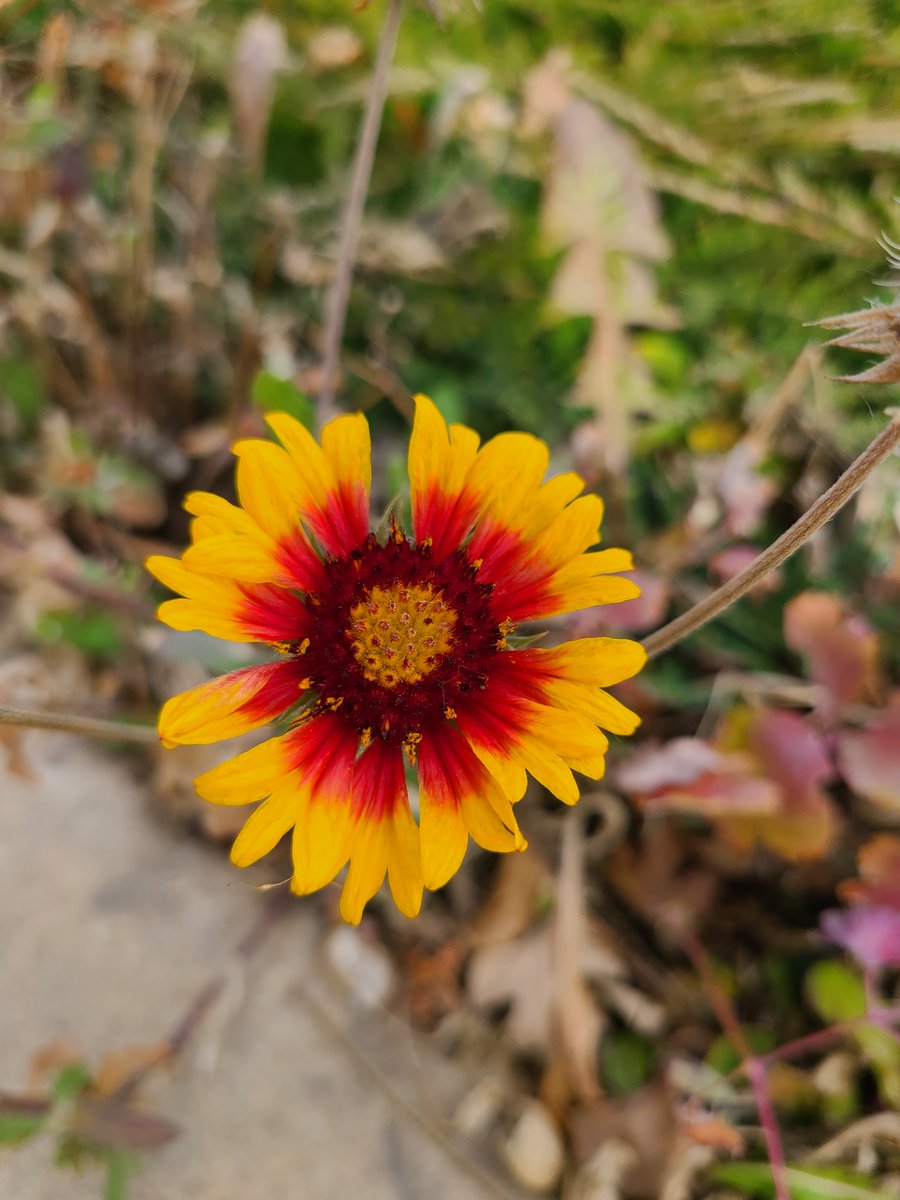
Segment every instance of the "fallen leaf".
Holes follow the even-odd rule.
[[[110,1097],[133,1076],[141,1073],[165,1061],[171,1055],[171,1046],[167,1041],[124,1047],[107,1053],[101,1061],[93,1080],[93,1090],[99,1098]]]
[[[862,797],[892,815],[900,815],[900,692],[895,692],[891,698],[889,706],[871,718],[866,725],[858,729],[841,731],[838,736],[838,765],[841,773],[851,788]]]
[[[698,1108],[692,1105],[686,1105],[678,1112],[681,1131],[693,1141],[701,1145],[724,1151],[733,1156],[741,1154],[745,1151],[745,1140],[742,1134],[724,1119],[721,1115]]]
[[[841,946],[857,960],[867,970],[878,971],[886,967],[900,965],[900,910],[886,906],[860,904],[847,909],[832,909],[823,913],[820,920],[820,928],[829,940]]]
[[[565,1159],[562,1139],[558,1128],[547,1108],[539,1100],[527,1100],[524,1108],[503,1145],[503,1157],[513,1177],[523,1186],[534,1191],[548,1191],[556,1185],[562,1175]]]
[[[833,845],[838,829],[837,816],[833,803],[821,786],[835,774],[824,740],[803,717],[791,711],[762,708],[751,717],[746,734],[748,748],[756,760],[761,771],[779,790],[780,802],[777,813],[719,822],[718,829],[732,845],[749,852],[756,844],[762,844],[790,861],[803,861],[822,857]]]
[[[810,678],[826,693],[824,707],[834,714],[840,705],[870,701],[878,694],[879,639],[865,619],[848,611],[839,598],[828,593],[807,591],[793,598],[784,609],[784,634],[787,645],[805,659]]]
[[[601,1099],[592,1105],[575,1110],[569,1123],[575,1157],[582,1165],[590,1162],[604,1145],[613,1142],[623,1142],[635,1151],[635,1155],[620,1180],[620,1195],[643,1198],[658,1197],[667,1176],[668,1166],[678,1138],[678,1125],[672,1094],[661,1084],[650,1084],[620,1099]]]
[[[701,739],[681,738],[635,755],[617,768],[616,781],[648,811],[682,811],[700,814],[713,822],[720,835],[734,847],[749,853],[758,842],[792,861],[821,857],[832,844],[838,828],[834,805],[821,786],[834,774],[824,741],[806,720],[794,712],[771,709],[750,710],[741,708],[732,710],[721,723],[712,744]]]
[[[679,738],[659,747],[649,747],[633,755],[618,768],[615,778],[626,791],[636,796],[647,811],[677,810],[697,813],[709,818],[776,813],[780,807],[780,795],[775,784],[759,775],[757,765],[749,753],[738,751],[725,753],[699,738]]]
[[[262,160],[266,133],[270,118],[277,76],[288,66],[288,50],[282,26],[275,18],[263,13],[256,13],[245,20],[238,33],[230,82],[233,119],[244,153],[253,167],[258,169]]]
[[[857,856],[858,868],[861,878],[846,881],[838,886],[838,893],[846,902],[855,903],[864,902],[887,905],[900,910],[900,836],[883,832],[871,839],[860,848]]]

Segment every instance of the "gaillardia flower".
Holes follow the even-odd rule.
[[[469,836],[491,852],[525,848],[513,808],[526,789],[526,771],[567,804],[579,798],[573,770],[595,779],[603,773],[607,732],[630,734],[639,718],[602,689],[636,674],[646,658],[637,642],[607,638],[583,639],[551,648],[512,648],[509,641],[518,623],[631,598],[639,592],[634,582],[611,573],[632,569],[631,555],[619,548],[587,552],[598,542],[603,503],[571,472],[546,481],[547,446],[532,435],[505,432],[480,447],[477,434],[461,424],[447,427],[432,401],[419,396],[409,452],[412,537],[393,520],[381,539],[369,529],[370,446],[368,425],[362,414],[342,416],[325,425],[320,446],[301,424],[283,412],[266,417],[281,444],[254,438],[236,443],[238,507],[211,493],[194,492],[184,502],[193,519],[191,544],[181,559],[151,557],[149,571],[183,597],[162,603],[158,617],[177,630],[202,630],[226,640],[267,643],[280,655],[275,661],[238,670],[168,700],[158,723],[164,745],[210,743],[284,718],[288,730],[198,777],[197,792],[212,803],[239,805],[261,800],[235,841],[231,858],[239,867],[254,863],[292,829],[293,891],[304,894],[326,886],[349,861],[341,902],[342,917],[355,924],[387,875],[395,903],[406,916],[417,915],[424,888],[442,887],[462,863]],[[405,761],[418,772],[418,823],[408,800]]]

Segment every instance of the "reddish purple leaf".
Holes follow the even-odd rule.
[[[890,907],[874,905],[860,905],[847,909],[832,909],[822,914],[820,927],[827,938],[841,946],[867,970],[878,970],[887,967],[900,965],[900,911]]]
[[[864,618],[848,612],[838,598],[827,593],[807,591],[796,596],[785,608],[784,633],[787,644],[805,659],[810,677],[824,689],[827,701],[824,707],[834,710],[839,705],[870,699],[877,693],[879,646],[877,636]]]
[[[878,713],[862,728],[844,731],[838,736],[838,763],[841,773],[852,789],[862,797],[892,813],[900,813],[900,691],[893,695],[888,708]]]

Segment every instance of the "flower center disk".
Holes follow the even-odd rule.
[[[402,683],[417,683],[427,676],[453,648],[457,613],[428,585],[411,585],[398,583],[385,586],[374,586],[363,599],[351,608],[348,634],[354,654],[366,680],[393,689]]]

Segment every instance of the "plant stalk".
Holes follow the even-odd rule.
[[[129,741],[149,744],[158,742],[158,733],[153,726],[58,713],[21,709],[0,705],[0,726],[6,725],[55,731],[69,732],[110,741]]]
[[[335,415],[335,399],[341,347],[362,220],[387,93],[389,68],[394,54],[404,0],[388,0],[388,9],[382,30],[353,165],[349,192],[342,220],[335,275],[328,296],[322,347],[321,380],[318,398],[318,419],[321,426]]]
[[[743,570],[689,610],[649,636],[642,643],[649,659],[673,647],[724,611],[788,558],[841,509],[886,457],[900,445],[900,414],[897,414],[831,487],[814,502],[803,516]]]

